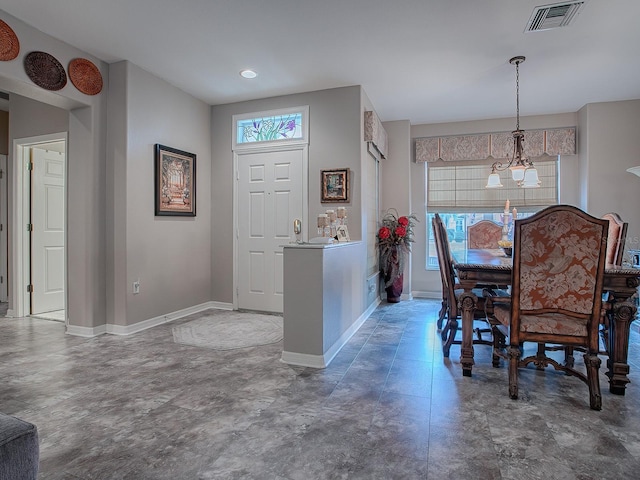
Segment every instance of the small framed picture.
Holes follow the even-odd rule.
[[[348,168],[343,169],[325,170],[321,170],[321,203],[342,202],[349,202],[349,174],[350,172]]]
[[[346,225],[341,225],[337,227],[337,237],[339,242],[349,242],[350,240],[348,229]]]
[[[196,170],[196,155],[169,147],[155,144],[155,216],[196,216],[195,202]]]

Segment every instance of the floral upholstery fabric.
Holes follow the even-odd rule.
[[[521,225],[520,264],[520,311],[526,311],[544,309],[561,309],[581,314],[589,314],[593,311],[600,247],[603,237],[602,227],[568,211],[557,211],[548,215],[539,221]]]
[[[573,336],[586,336],[588,319],[568,317],[562,314],[546,313],[547,314],[529,315],[520,315],[520,330],[524,332],[533,333],[544,333]],[[494,304],[494,317],[504,326],[509,327],[511,314],[509,305]]]
[[[468,248],[472,249],[491,248],[498,248],[498,243],[501,239],[502,233],[502,226],[488,220],[483,220],[468,227]]]

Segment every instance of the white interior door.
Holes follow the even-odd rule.
[[[238,155],[238,197],[237,220],[238,230],[237,253],[238,270],[237,285],[237,308],[281,313],[283,309],[283,245],[294,239],[293,226],[294,219],[302,219],[303,207],[303,168],[304,154],[302,149],[265,152],[251,152]]]
[[[64,309],[65,265],[64,245],[65,187],[65,152],[32,148],[32,198],[31,211],[32,216],[31,253],[31,282],[33,289],[31,298],[32,302],[31,315]]]

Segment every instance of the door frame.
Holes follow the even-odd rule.
[[[37,145],[61,141],[65,142],[65,201],[64,240],[65,244],[64,253],[64,263],[65,267],[64,278],[65,291],[64,296],[65,311],[68,304],[68,280],[67,276],[68,268],[67,248],[68,198],[68,132],[61,132],[52,134],[21,138],[13,140],[13,191],[12,234],[13,246],[11,255],[14,274],[11,284],[12,290],[13,309],[10,316],[19,317],[28,316],[30,311],[30,301],[31,295],[27,291],[27,281],[30,277],[31,260],[30,256],[29,235],[26,227],[29,222],[30,196],[30,177],[28,170],[31,148]],[[67,324],[67,317],[65,313],[65,324]]]
[[[239,161],[242,156],[258,153],[274,153],[284,151],[302,151],[302,187],[301,191],[302,199],[302,241],[307,241],[309,226],[307,225],[308,219],[308,166],[309,160],[307,143],[299,143],[288,145],[266,145],[249,149],[233,150],[233,168],[234,172],[233,195],[233,228],[235,233],[233,236],[233,310],[239,309],[238,294],[239,266],[238,249],[239,236],[238,205],[240,195],[239,188]]]
[[[8,174],[7,170],[8,164],[8,156],[3,154],[0,157],[0,194],[2,198],[0,198],[0,224],[2,228],[0,232],[0,276],[2,276],[2,282],[0,282],[0,302],[7,302],[9,293],[9,266],[8,264],[9,260],[8,239],[9,241],[8,228],[8,202],[9,198],[8,191]]]

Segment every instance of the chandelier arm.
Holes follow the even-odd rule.
[[[513,163],[513,159],[509,160],[505,165],[504,163],[500,161],[496,161],[492,164],[491,169],[492,169],[492,173],[495,173],[497,171],[503,171],[510,167]]]

